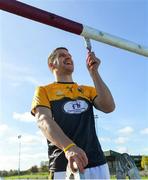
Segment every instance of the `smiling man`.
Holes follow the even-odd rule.
[[[94,119],[93,106],[97,109],[106,113],[110,113],[114,110],[115,106],[113,98],[108,88],[101,78],[98,72],[98,68],[100,64],[100,61],[92,51],[88,53],[86,62],[89,73],[94,83],[94,87],[83,85],[79,85],[73,81],[72,74],[74,70],[74,65],[72,57],[67,48],[63,47],[59,47],[52,52],[48,59],[48,65],[55,77],[55,82],[45,86],[41,86],[36,89],[32,104],[32,113],[37,119],[38,126],[42,131],[47,140],[48,146],[49,166],[50,178],[59,179],[64,179],[67,164],[73,173],[75,171],[74,162],[75,162],[80,172],[84,174],[85,178],[90,179],[109,179],[109,172],[105,157],[95,131],[95,123]]]

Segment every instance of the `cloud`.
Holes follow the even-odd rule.
[[[146,148],[142,149],[142,153],[146,155],[148,154],[148,147],[144,147]]]
[[[43,132],[42,134],[41,130],[39,130],[35,133],[38,134],[36,135],[43,136]]]
[[[12,136],[13,134],[14,136],[15,131],[8,125],[4,123],[0,122],[0,140],[4,141],[4,138],[6,142],[8,139],[8,137]]]
[[[18,66],[18,65],[10,63],[2,63],[3,72],[2,76],[3,74],[3,80],[4,78],[8,79],[8,81],[13,87],[17,87],[21,85],[24,85],[24,83],[29,83],[35,86],[39,85],[40,84],[41,84],[35,76],[34,74],[33,76],[32,70],[31,70],[27,67],[23,67],[23,68]],[[5,72],[10,72],[8,73]]]
[[[14,119],[25,122],[34,122],[35,121],[35,117],[30,114],[32,113],[28,112],[22,113],[13,112],[13,119]]]
[[[117,152],[122,153],[128,153],[128,148],[123,146],[121,147],[117,147]]]
[[[117,137],[119,138],[115,139],[115,143],[118,144],[125,144],[128,140],[128,138],[126,137]]]
[[[30,83],[34,85],[39,85],[40,83],[37,79],[32,76],[28,76],[24,77],[24,79],[25,81]]]
[[[0,170],[3,170],[18,169],[18,155],[19,141],[21,140],[21,170],[24,170],[29,168],[34,165],[38,165],[39,166],[41,161],[45,161],[48,160],[47,145],[46,138],[43,137],[39,135],[36,135],[39,133],[34,132],[34,134],[29,134],[22,132],[16,133],[16,129],[11,128],[13,127],[8,127],[9,132],[8,130],[7,132],[7,127],[5,124],[2,126],[0,126],[2,131],[2,129],[3,129],[5,133],[5,142],[3,136],[0,139]],[[18,134],[22,134],[21,139],[19,139],[18,138]]]
[[[148,128],[146,128],[142,130],[139,132],[144,135],[148,135]]]
[[[12,167],[17,167],[18,165],[18,158],[15,154],[14,156],[10,155],[6,154],[8,155],[5,154],[1,154],[3,155],[0,155],[0,159],[1,161],[0,166],[0,170],[9,170],[14,168]]]
[[[99,140],[102,142],[110,142],[112,140],[110,138],[106,137],[99,137]]]
[[[19,67],[18,64],[11,63],[9,62],[10,63],[6,62],[2,62],[1,65],[3,69],[3,72],[7,72],[7,71],[15,73],[15,72],[20,74],[24,73],[22,74],[26,74],[30,72],[29,68],[27,67],[23,67],[23,69],[20,65]]]
[[[8,125],[4,124],[0,124],[0,131],[1,135],[6,133],[9,129]]]
[[[45,159],[46,158],[47,160],[48,155],[45,151],[45,153],[40,152],[42,153],[38,153],[26,154],[22,155],[22,159],[26,160],[24,159],[28,158],[26,159],[30,158],[35,159],[41,158]]]
[[[42,140],[41,141],[41,137],[34,135],[27,134],[22,137],[22,142],[25,144],[31,145],[30,144],[32,145],[35,144],[40,144]]]
[[[20,169],[23,170],[29,169],[31,167],[35,165],[41,166],[40,165],[41,161],[47,161],[48,159],[46,151],[45,153],[41,152],[43,153],[22,154],[24,153],[21,154],[20,161]],[[17,153],[12,155],[8,154],[1,154],[0,157],[1,161],[0,166],[0,170],[5,170],[3,169],[8,170],[13,169],[17,170],[18,168],[18,155]]]
[[[26,133],[21,132],[23,133],[19,133],[21,134],[21,138],[19,139],[18,140],[18,136],[15,134],[7,138],[7,142],[12,145],[12,144],[16,144],[20,141],[22,142],[20,143],[26,147],[29,146],[27,147],[33,146],[37,146],[35,145],[42,146],[47,145],[47,141],[45,137],[42,135],[43,136],[39,135],[36,135],[36,133],[32,134]]]
[[[23,85],[25,84],[23,83],[29,83],[35,86],[39,86],[37,85],[41,84],[40,81],[37,80],[37,79],[30,75],[25,75],[21,74],[18,76],[19,75],[14,75],[8,76],[6,77],[10,80],[10,84],[15,87],[17,87]]]
[[[41,143],[41,138],[38,136],[33,135],[29,134],[25,134],[21,135],[21,137],[19,140],[18,137],[14,136],[13,137],[9,137],[8,141],[11,143],[16,143],[20,140],[22,144],[27,145],[32,145],[40,143],[39,144]]]
[[[123,128],[118,130],[118,133],[122,134],[122,136],[127,136],[131,135],[134,131],[134,129],[132,127],[128,126],[127,126]]]

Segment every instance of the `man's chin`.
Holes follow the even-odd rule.
[[[74,69],[75,68],[66,68],[66,72],[71,73],[73,73]]]
[[[66,74],[71,75],[73,72],[74,71],[67,71]]]

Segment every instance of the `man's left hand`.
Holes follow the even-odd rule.
[[[88,55],[86,61],[87,67],[90,73],[94,73],[92,72],[97,71],[99,66],[101,62],[100,59],[99,59],[95,56],[94,52],[88,52]]]

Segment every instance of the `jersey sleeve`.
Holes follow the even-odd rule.
[[[91,99],[92,103],[97,96],[97,93],[95,88],[94,87],[90,87],[90,101]]]
[[[47,95],[45,88],[40,86],[41,87],[37,87],[35,90],[34,96],[32,101],[31,114],[34,115],[35,115],[35,111],[36,107],[41,106],[47,107],[48,108],[52,108],[50,106],[50,102]]]

